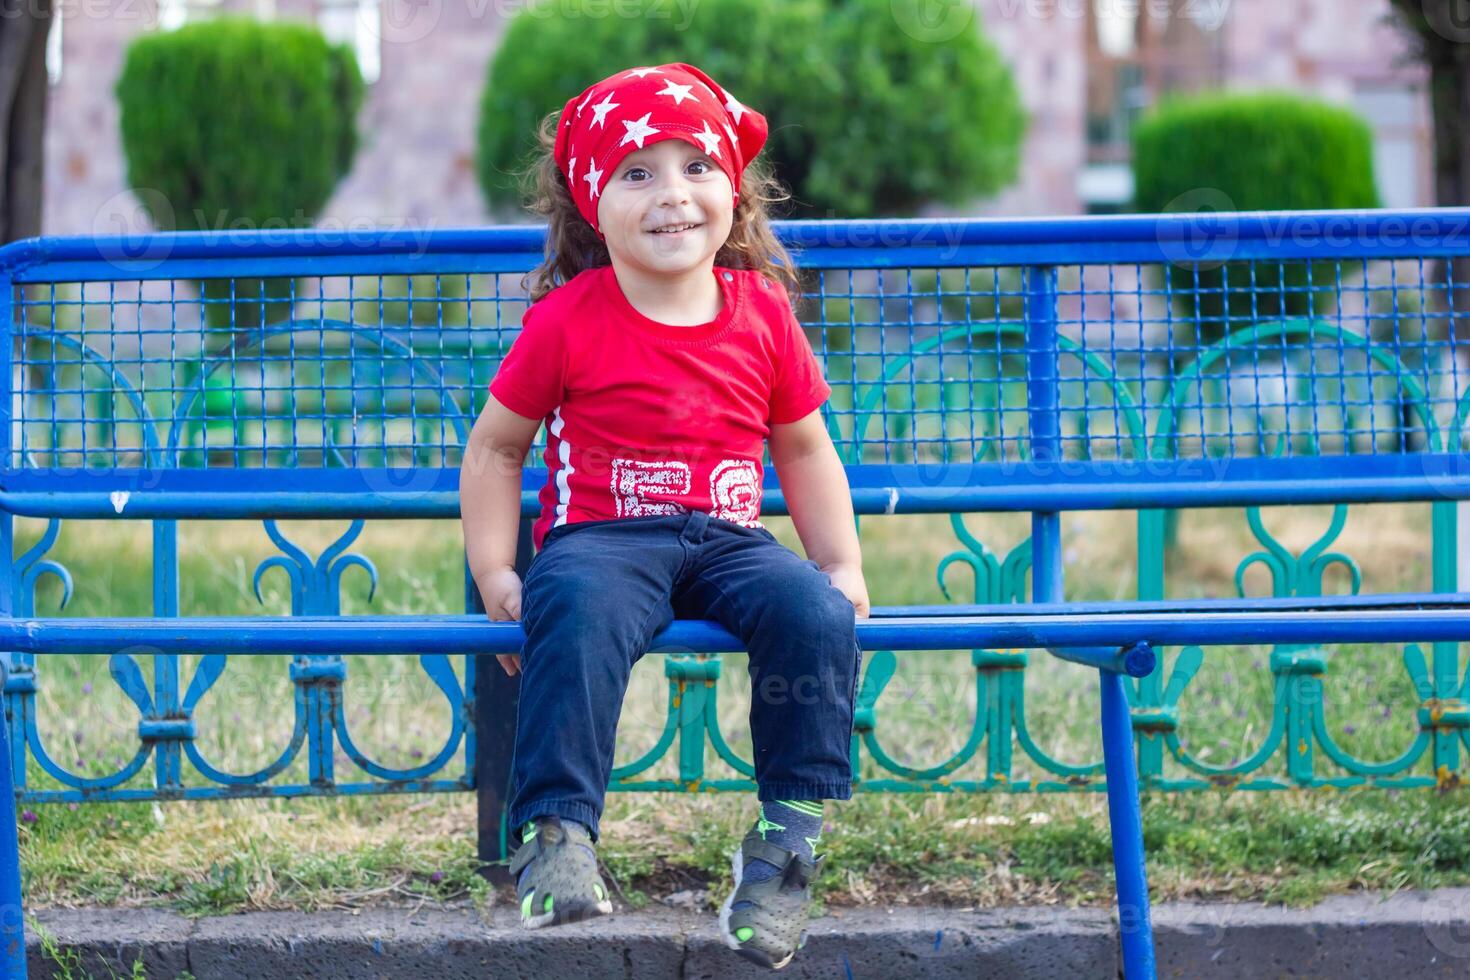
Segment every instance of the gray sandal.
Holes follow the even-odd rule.
[[[810,885],[825,864],[826,854],[819,855],[814,862],[809,862],[795,853],[764,840],[753,827],[732,855],[733,889],[721,909],[719,923],[725,944],[746,958],[774,970],[782,969],[806,943],[807,910],[810,903]],[[743,868],[750,859],[764,860],[780,870],[772,877],[763,881],[742,883]],[[741,902],[751,902],[750,906],[737,910],[732,907]]]
[[[509,870],[516,881],[522,924],[525,928],[537,928],[582,920],[612,913],[612,905],[599,871],[590,835],[578,824],[565,824],[556,815],[535,818],[536,832],[524,840],[514,856]],[[523,885],[519,876],[529,864],[530,868]]]

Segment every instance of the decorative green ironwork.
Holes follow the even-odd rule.
[[[472,413],[459,405],[462,391],[479,388],[510,343],[499,327],[476,334],[467,316],[461,334],[298,313],[239,347],[127,359],[57,320],[54,290],[51,321],[27,319],[17,454],[22,467],[125,465],[207,469],[216,450],[230,467],[454,465]],[[1078,288],[1059,293],[1080,306],[1056,345],[1061,436],[1070,460],[1143,463],[1184,459],[1226,465],[1238,458],[1399,452],[1416,439],[1427,452],[1461,452],[1470,415],[1470,389],[1459,390],[1454,352],[1443,344],[1375,338],[1373,316],[1356,332],[1322,315],[1242,323],[1211,346],[1187,349],[1147,347],[1141,305],[1136,348],[1114,333],[1119,318],[1086,310],[1093,295],[1113,304],[1132,295],[1125,290],[1084,288],[1095,267],[1078,267]],[[825,293],[815,346],[835,386],[826,423],[844,463],[1029,463],[1023,367],[1028,341],[1018,282],[990,269],[987,295],[949,269],[935,279],[934,319],[915,314],[911,279],[902,323],[885,320],[886,298],[851,286],[842,298]],[[227,667],[224,656],[206,656],[186,679],[175,656],[153,656],[151,687],[136,649],[112,655],[110,674],[139,714],[140,749],[121,770],[95,779],[65,770],[48,756],[35,727],[36,668],[30,655],[6,654],[13,763],[29,800],[130,792],[133,799],[186,795],[184,760],[213,784],[192,795],[260,793],[305,750],[311,785],[284,790],[321,792],[467,788],[468,776],[435,780],[465,743],[468,719],[465,691],[448,657],[423,655],[419,665],[449,704],[453,729],[426,764],[399,771],[379,765],[353,743],[342,708],[347,668],[340,656],[298,656],[291,666],[296,715],[292,735],[276,759],[253,774],[222,773],[199,753],[194,716]],[[1455,643],[1404,646],[1401,663],[1416,694],[1417,733],[1389,760],[1359,759],[1330,732],[1326,710],[1333,655],[1321,647],[1278,646],[1270,651],[1271,724],[1242,758],[1223,766],[1189,746],[1189,700],[1205,658],[1200,647],[1161,652],[1161,669],[1127,686],[1142,786],[1160,790],[1310,786],[1426,786],[1455,784],[1470,740],[1470,680]],[[897,698],[899,662],[892,650],[865,654],[851,750],[861,789],[877,791],[1093,791],[1101,788],[1102,761],[1065,762],[1044,750],[1027,719],[1028,668],[1040,660],[1020,650],[970,650],[974,713],[956,748],[939,759],[905,763],[880,710]],[[753,789],[754,765],[733,749],[718,726],[722,657],[666,655],[666,716],[652,747],[613,772],[613,790]],[[1350,509],[1337,504],[1320,536],[1297,554],[1272,535],[1257,506],[1241,512],[1259,547],[1235,564],[1235,591],[1245,596],[1247,576],[1265,572],[1272,596],[1319,597],[1340,572],[1356,594],[1364,578],[1357,558],[1335,549]],[[1029,539],[1004,550],[988,547],[959,512],[949,520],[959,547],[938,560],[935,579],[946,600],[989,605],[1026,601],[1032,561]],[[281,552],[255,569],[253,588],[271,568],[286,573],[295,615],[339,615],[343,573],[355,565],[368,573],[370,602],[378,577],[368,558],[348,551],[364,527],[360,520],[314,559],[266,520],[265,531]],[[1165,511],[1136,512],[1137,599],[1164,599],[1172,527]],[[71,596],[70,574],[49,558],[62,522],[51,519],[40,541],[13,562],[12,610],[34,616],[36,582],[51,573]],[[1456,503],[1430,502],[1432,590],[1454,592],[1457,576]],[[155,616],[178,616],[178,564],[175,522],[153,522]],[[333,766],[337,747],[376,783],[342,784]],[[64,790],[24,787],[26,760],[36,761]],[[1382,446],[1376,420],[1388,410],[1409,420]],[[155,757],[153,788],[123,787]],[[301,418],[320,422],[320,438],[304,439]],[[1110,329],[1106,343],[1089,343],[1088,326]],[[663,762],[677,775],[651,778]]]

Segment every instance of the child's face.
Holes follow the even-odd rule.
[[[732,224],[732,186],[724,171],[700,149],[680,139],[666,139],[633,152],[620,161],[598,198],[598,220],[610,253],[623,262],[661,273],[680,273],[708,264],[729,237]],[[661,227],[694,224],[692,229],[678,233],[656,232]]]

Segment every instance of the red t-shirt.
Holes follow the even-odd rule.
[[[832,393],[781,284],[753,270],[713,269],[725,304],[714,320],[695,326],[670,326],[640,314],[625,297],[611,265],[585,270],[532,305],[522,317],[522,329],[488,387],[497,401],[522,417],[544,419],[548,431],[545,461],[550,477],[540,493],[541,513],[532,530],[537,550],[551,527],[582,521],[703,511],[746,526],[757,527],[762,491],[762,449],[771,424],[797,421],[821,406]]]

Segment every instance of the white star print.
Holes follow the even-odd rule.
[[[621,146],[633,141],[639,149],[644,148],[644,141],[646,137],[660,133],[660,131],[648,125],[648,121],[651,115],[651,111],[638,120],[622,121],[627,130],[625,135],[618,145]]]
[[[635,75],[641,79],[651,73],[662,73],[660,69],[654,68],[636,68],[628,71],[626,74]]]
[[[666,81],[666,88],[655,95],[667,95],[674,98],[676,105],[681,105],[684,98],[697,98],[691,94],[692,85],[677,85],[671,79]]]
[[[742,120],[742,114],[748,109],[737,101],[733,95],[727,91],[728,100],[725,104],[725,107],[733,116],[738,125]]]
[[[575,180],[575,168],[577,159],[576,157],[572,157],[569,164],[568,173],[569,180]]]
[[[609,92],[603,101],[592,106],[595,115],[593,124],[600,127],[604,126],[606,114],[621,104],[610,102],[613,93]]]
[[[578,116],[592,98],[594,93],[590,91],[584,99],[578,106],[576,111]]]
[[[727,123],[721,123],[726,132],[733,147],[738,145],[738,140],[735,133]]]
[[[598,170],[593,163],[583,179],[588,183],[591,197],[595,199],[599,194],[598,183],[602,175],[603,171]]]
[[[704,123],[704,131],[692,135],[701,142],[705,153],[716,158],[720,157],[719,141],[720,135],[710,130],[707,119]]]

